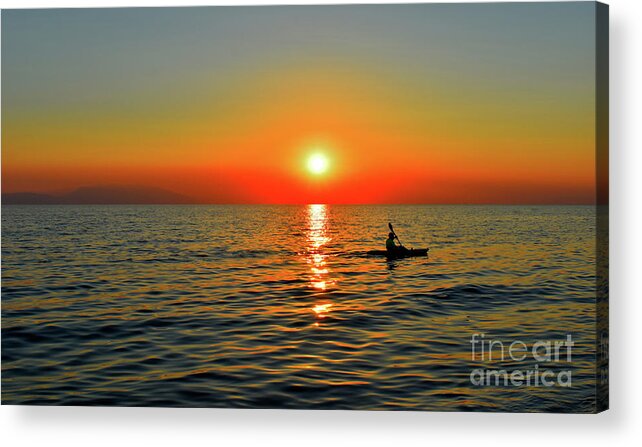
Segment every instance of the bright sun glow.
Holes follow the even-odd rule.
[[[329,162],[327,158],[324,154],[320,153],[315,153],[308,158],[307,166],[309,171],[314,174],[318,175],[326,172],[329,166]]]

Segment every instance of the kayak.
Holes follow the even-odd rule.
[[[424,249],[416,249],[402,250],[391,252],[384,250],[376,250],[368,251],[367,254],[369,256],[384,256],[390,259],[399,259],[403,258],[412,257],[426,256],[429,250],[428,248]]]

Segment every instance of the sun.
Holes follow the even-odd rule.
[[[328,169],[329,165],[329,161],[327,157],[322,153],[314,153],[308,158],[307,165],[309,172],[313,174],[318,175],[325,173]]]

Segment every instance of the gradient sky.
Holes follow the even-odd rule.
[[[62,192],[86,185],[146,185],[166,188],[208,203],[591,203],[595,201],[595,5],[591,2],[572,3],[322,6],[28,10],[2,11],[2,192]],[[330,159],[329,171],[315,177],[306,170],[306,157],[320,150]]]

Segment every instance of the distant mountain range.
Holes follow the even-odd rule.
[[[196,203],[192,198],[160,188],[137,186],[89,186],[78,188],[68,193],[58,195],[28,192],[2,193],[2,204],[27,204],[31,205],[54,204],[152,204],[183,204]]]

